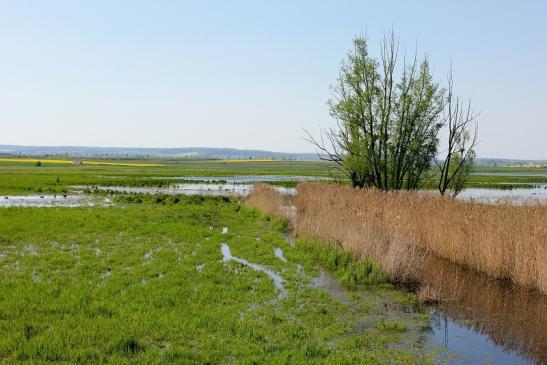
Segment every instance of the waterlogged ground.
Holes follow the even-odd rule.
[[[249,195],[252,190],[252,185],[240,183],[209,183],[193,183],[177,184],[163,187],[131,186],[69,186],[70,192],[63,194],[45,194],[11,195],[0,196],[0,207],[26,206],[31,207],[48,207],[61,206],[70,207],[83,206],[106,205],[110,204],[110,198],[99,196],[92,197],[89,193],[126,193],[176,195],[227,196],[244,197]],[[539,185],[535,188],[519,189],[488,189],[472,188],[463,190],[457,198],[464,200],[492,204],[501,203],[522,204],[533,203],[547,203],[547,185]],[[276,186],[275,188],[283,194],[296,195],[296,188]],[[438,192],[429,192],[434,195]]]
[[[441,280],[448,293],[456,287],[465,294],[462,300],[420,310],[408,294],[382,286],[373,269],[366,278],[372,286],[354,285],[355,273],[328,265],[329,269],[315,264],[329,262],[329,257],[341,262],[338,254],[316,252],[284,232],[265,218],[223,198],[182,197],[178,194],[245,195],[254,181],[272,180],[291,191],[288,176],[271,178],[269,170],[239,178],[196,176],[192,182],[180,172],[169,176],[150,170],[146,178],[128,169],[105,167],[82,170],[78,167],[45,168],[25,167],[20,170],[0,168],[0,192],[0,207],[0,225],[0,363],[49,361],[135,363],[268,362],[353,363],[426,363],[430,360],[452,364],[512,364],[547,363],[547,297],[514,290],[487,278],[478,278],[463,270],[433,269],[433,277],[448,274]],[[545,182],[535,180],[533,189],[468,189],[459,197],[492,203],[502,198],[518,203],[529,199],[547,201]],[[119,189],[116,194],[81,194],[88,186]],[[121,199],[125,191],[152,193],[156,196],[131,195],[129,199]],[[515,176],[512,185],[526,184]]]
[[[237,183],[219,183],[208,182],[204,183],[193,183],[175,184],[163,187],[146,187],[124,186],[96,186],[92,187],[86,186],[71,186],[71,188],[77,191],[100,192],[132,193],[155,194],[178,195],[176,194],[191,195],[214,196],[235,196],[244,197],[250,194],[253,186],[249,184]],[[284,194],[289,194],[294,195],[296,192],[296,188],[276,187],[277,190]]]
[[[286,241],[280,230],[283,225],[227,199],[179,196],[159,204],[145,198],[142,203],[117,203],[116,207],[93,207],[9,208],[0,210],[0,361],[6,363],[55,361],[74,363],[254,363],[274,362],[295,363],[428,363],[436,352],[423,346],[423,329],[428,327],[428,321],[418,312],[407,310],[411,296],[385,286],[363,294],[353,290],[346,298],[336,298],[322,287],[316,260],[304,246]],[[372,268],[369,277],[381,280]],[[371,300],[360,301],[360,295],[370,295]]]
[[[5,195],[0,197],[0,207],[73,207],[84,206],[107,205],[112,202],[109,198],[101,197],[96,197],[79,193],[81,194],[67,194],[59,195],[55,194],[51,195],[47,194],[43,195]]]

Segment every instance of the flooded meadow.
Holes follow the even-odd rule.
[[[432,361],[449,364],[473,364],[484,363],[507,364],[547,364],[547,296],[538,292],[519,288],[506,281],[496,280],[479,273],[431,256],[426,263],[421,282],[435,292],[439,302],[423,303],[401,300],[389,290],[368,287],[346,288],[330,270],[317,265],[317,275],[302,280],[309,281],[309,287],[325,292],[334,301],[345,307],[352,322],[337,338],[329,340],[331,347],[353,336],[360,336],[386,328],[390,331],[406,333],[394,347],[408,349],[417,347],[432,354]],[[172,177],[173,184],[166,186],[99,186],[71,185],[68,194],[5,195],[0,198],[0,207],[95,207],[116,206],[115,196],[119,194],[145,194],[223,196],[242,198],[251,194],[255,182],[270,182],[314,180],[310,177],[251,175],[227,177]],[[225,226],[220,234],[227,236],[217,246],[224,263],[240,265],[270,278],[276,294],[273,298],[251,303],[240,315],[252,312],[259,308],[271,306],[288,298],[295,282],[287,282],[285,269],[277,271],[266,265],[253,262],[232,253],[230,239],[232,232]],[[509,202],[517,205],[527,203],[544,204],[547,200],[547,185],[539,184],[533,189],[465,189],[458,198],[468,201],[486,203]],[[299,245],[292,233],[280,233],[286,247],[277,244],[270,248],[270,253],[280,264],[291,264],[291,253],[286,253]],[[276,191],[287,196],[295,196],[297,192],[293,187],[274,186]],[[290,217],[297,214],[295,206],[288,205],[283,208]],[[413,288],[404,287],[397,289],[403,295],[412,295]],[[200,274],[209,264],[195,263],[195,270]],[[9,252],[0,252],[0,262],[5,261]],[[298,263],[294,270],[302,272],[302,265]],[[107,269],[109,276],[114,271]]]

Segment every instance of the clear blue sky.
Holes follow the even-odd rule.
[[[302,127],[316,132],[319,126],[333,125],[326,106],[330,84],[335,82],[339,63],[350,47],[353,36],[366,32],[371,40],[371,53],[376,54],[378,41],[383,33],[393,28],[411,53],[417,43],[419,53],[428,53],[436,76],[444,81],[452,58],[455,70],[456,86],[460,95],[472,97],[475,108],[481,112],[479,157],[547,158],[547,1],[408,1],[160,1],[0,1],[0,144],[177,147],[193,146],[255,148],[282,151],[312,151],[311,146],[304,141]]]

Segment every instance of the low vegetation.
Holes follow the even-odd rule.
[[[383,289],[381,300],[368,304],[369,312],[356,313],[321,289],[312,285],[312,278],[317,275],[316,260],[303,245],[292,246],[283,239],[280,222],[228,198],[133,195],[116,195],[116,205],[109,207],[49,208],[2,208],[0,214],[0,363],[114,363],[118,364],[217,363],[312,363],[422,364],[431,362],[431,357],[420,348],[421,322],[415,313],[402,313],[410,320],[403,323],[409,330],[403,335],[374,324],[390,318],[383,314],[384,303],[395,301],[399,293],[392,289]],[[227,243],[233,255],[273,270],[281,275],[287,295],[280,299],[272,280],[266,275],[240,263],[222,261],[221,243]],[[377,267],[351,263],[339,252],[332,255],[342,271],[350,272],[358,280],[379,275]],[[355,328],[360,319],[372,324],[358,333]],[[276,257],[274,248],[281,248],[286,262]],[[321,255],[329,262],[330,248],[326,246]]]

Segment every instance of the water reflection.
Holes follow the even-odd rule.
[[[445,299],[442,304],[429,308],[433,320],[432,341],[448,350],[461,354],[452,363],[482,363],[486,362],[514,364],[536,362],[540,364],[547,363],[547,295],[513,287],[510,283],[492,279],[482,274],[471,271],[437,258],[431,258],[424,269],[422,281]]]

